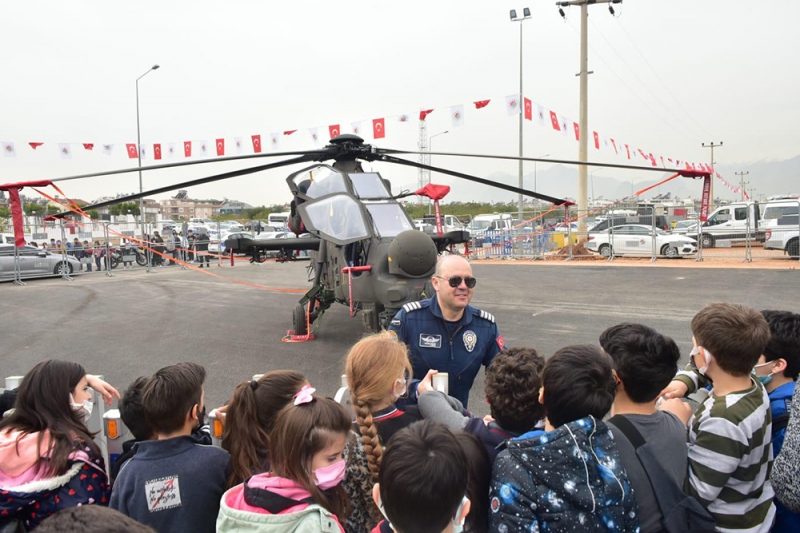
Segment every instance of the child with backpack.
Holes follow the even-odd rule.
[[[223,494],[217,521],[217,532],[303,532],[344,533],[342,524],[350,511],[344,491],[340,486],[347,468],[344,453],[352,423],[344,408],[332,399],[315,396],[315,390],[306,384],[295,396],[294,400],[279,413],[269,436],[269,451],[270,471],[252,476]]]

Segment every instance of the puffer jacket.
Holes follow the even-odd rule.
[[[218,533],[278,532],[283,533],[345,533],[336,516],[312,501],[308,492],[295,482],[287,479],[273,476],[268,472],[254,476],[225,492],[222,498],[216,526]]]
[[[38,446],[39,433],[28,434],[19,439],[20,432],[9,430],[0,435],[0,526],[17,519],[27,531],[34,529],[41,521],[65,508],[88,504],[109,505],[110,490],[102,458],[95,456],[89,447],[76,442],[75,451],[70,455],[67,469],[64,473],[54,476],[45,475],[43,465],[35,465],[41,456],[47,457],[50,439],[49,432],[44,432],[42,446]]]
[[[637,505],[626,473],[621,465],[615,441],[606,425],[590,416],[564,425],[551,431],[533,431],[511,440],[495,460],[490,491],[490,532],[506,533],[540,531],[557,532],[637,532],[639,523]]]

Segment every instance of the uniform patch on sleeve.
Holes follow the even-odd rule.
[[[149,512],[156,512],[182,506],[178,476],[171,476],[153,480],[147,481],[145,484],[146,497]]]
[[[499,335],[496,339],[497,344],[498,346],[501,350],[504,349],[505,345],[504,340],[502,335]]]

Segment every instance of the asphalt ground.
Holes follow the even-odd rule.
[[[21,375],[41,359],[58,358],[79,361],[90,373],[102,374],[121,391],[137,377],[178,361],[195,361],[207,368],[206,399],[209,408],[225,403],[237,383],[268,370],[290,368],[302,371],[321,394],[333,395],[338,387],[347,350],[364,332],[360,317],[350,318],[346,306],[335,306],[326,313],[315,341],[288,344],[280,341],[291,325],[291,312],[301,294],[272,292],[172,266],[151,272],[116,270],[113,278],[100,273],[78,276],[71,283],[59,278],[32,280],[24,287],[0,283],[0,376]],[[607,264],[539,265],[527,262],[492,264],[476,262],[473,269],[478,282],[472,304],[495,315],[507,346],[533,346],[546,357],[568,344],[596,343],[604,328],[625,321],[642,322],[675,339],[686,359],[691,348],[690,320],[707,303],[717,301],[739,302],[760,309],[782,309],[800,312],[797,270],[626,267],[621,269]],[[211,266],[210,271],[234,279],[275,288],[307,289],[307,261],[294,263],[237,264],[236,268]],[[487,413],[483,400],[483,372],[472,389],[470,406],[478,415]]]

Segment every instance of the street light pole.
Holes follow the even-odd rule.
[[[143,74],[136,79],[136,106],[137,128],[137,147],[139,183],[139,190],[140,196],[143,192],[142,176],[141,165],[141,150],[140,127],[139,98],[139,91],[138,86],[139,80],[151,72],[160,68],[159,64],[155,64]],[[140,215],[140,226],[143,242],[145,239],[144,220],[144,205],[143,198],[141,195],[139,199]],[[149,253],[148,255],[148,271],[150,268]]]
[[[445,131],[441,132],[433,135],[428,138],[428,164],[430,167],[432,156],[429,154],[432,150],[432,141],[435,137],[449,133],[449,129]],[[431,214],[432,210],[432,200],[428,199],[428,214]],[[432,183],[431,182],[431,174],[429,170],[428,175],[428,184]]]
[[[532,18],[528,7],[524,8],[522,17],[517,17],[516,10],[510,10],[510,16],[511,22],[520,22],[520,36],[519,41],[520,45],[519,56],[520,63],[519,68],[519,84],[520,82],[519,96],[520,100],[524,99],[523,94],[523,32],[522,21]],[[518,163],[518,188],[523,189],[523,129],[524,109],[520,108],[519,121],[519,155],[520,159]],[[523,220],[523,196],[520,192],[518,195],[518,216],[519,220]],[[517,103],[522,107],[522,101]]]
[[[537,161],[534,161],[534,192],[537,192]],[[550,155],[549,153],[541,156],[538,157],[540,158],[549,157]]]

